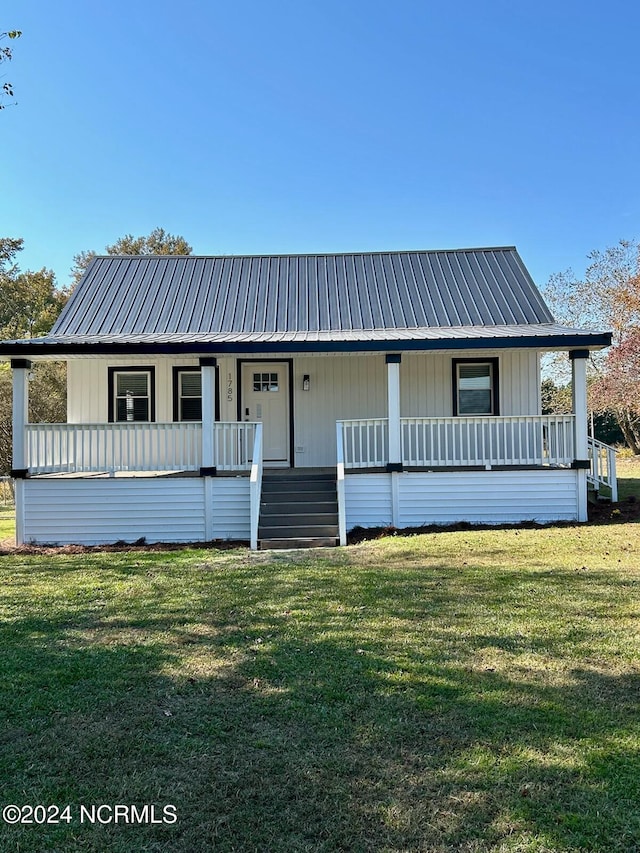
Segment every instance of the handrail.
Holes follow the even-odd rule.
[[[345,484],[344,445],[343,434],[343,427],[341,422],[336,422],[336,429],[337,457],[337,488],[338,510],[339,536],[339,544],[344,547],[347,543],[346,536],[346,507]]]
[[[594,487],[597,492],[602,484],[610,489],[612,502],[618,502],[617,472],[616,467],[616,449],[609,445],[589,436],[587,440],[591,467],[587,474],[587,479]]]
[[[250,479],[250,505],[251,521],[250,544],[251,550],[257,550],[262,481],[263,473],[262,430],[262,423],[257,423],[255,428]]]

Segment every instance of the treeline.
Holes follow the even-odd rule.
[[[59,286],[52,270],[44,268],[38,271],[22,271],[17,260],[24,244],[21,238],[0,238],[0,340],[7,340],[38,337],[48,333],[62,310],[73,288],[81,278],[90,262],[97,254],[93,251],[83,251],[75,256],[71,272],[72,282],[69,286]],[[66,422],[66,364],[62,362],[34,362],[29,389],[29,418],[31,422],[56,423]],[[149,254],[191,254],[192,248],[183,237],[172,235],[157,227],[148,236],[136,237],[128,234],[105,248],[104,254],[144,255]],[[12,378],[8,363],[0,363],[0,474],[7,475],[11,471],[12,449]]]
[[[605,421],[617,423],[625,442],[635,455],[640,454],[640,241],[621,240],[617,245],[588,255],[590,262],[583,279],[576,278],[570,270],[551,277],[545,295],[559,321],[575,327],[610,330],[614,333],[612,345],[607,351],[593,353],[590,359],[589,382],[589,410]],[[552,377],[559,391],[555,396],[555,406],[562,400],[563,375],[561,363],[557,358],[552,366]]]

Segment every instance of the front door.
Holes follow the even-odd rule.
[[[255,362],[242,363],[242,420],[247,421],[255,421],[263,423],[263,459],[266,464],[286,466],[290,465],[289,380],[289,365],[285,362]]]

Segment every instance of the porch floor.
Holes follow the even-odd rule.
[[[200,477],[199,472],[191,470],[183,471],[142,471],[90,472],[62,472],[31,474],[30,479],[92,479],[127,478],[171,478]],[[405,467],[404,472],[425,473],[442,473],[475,471],[554,470],[564,466],[535,465],[495,465],[488,469],[483,466],[417,466]],[[335,466],[285,468],[279,467],[270,468],[265,466],[263,476],[276,479],[297,477],[304,478],[312,475],[335,474]],[[353,474],[372,474],[386,471],[385,467],[345,469],[346,476]],[[249,477],[250,471],[219,471],[216,477]]]

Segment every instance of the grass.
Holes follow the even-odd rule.
[[[0,504],[0,543],[4,541],[10,541],[15,542],[15,510],[13,505],[6,505]]]
[[[0,849],[19,853],[161,851],[466,851],[470,853],[558,853],[638,851],[640,843],[640,652],[640,525],[620,522],[605,526],[454,532],[391,538],[333,551],[249,555],[245,550],[114,553],[4,557],[0,562],[0,759],[1,803],[72,804],[71,825],[0,827]],[[175,804],[179,820],[173,825],[92,825],[78,823],[78,804]]]
[[[626,456],[620,455],[616,464],[618,483],[618,493],[619,501],[627,500],[629,496],[633,496],[640,500],[640,457]]]

